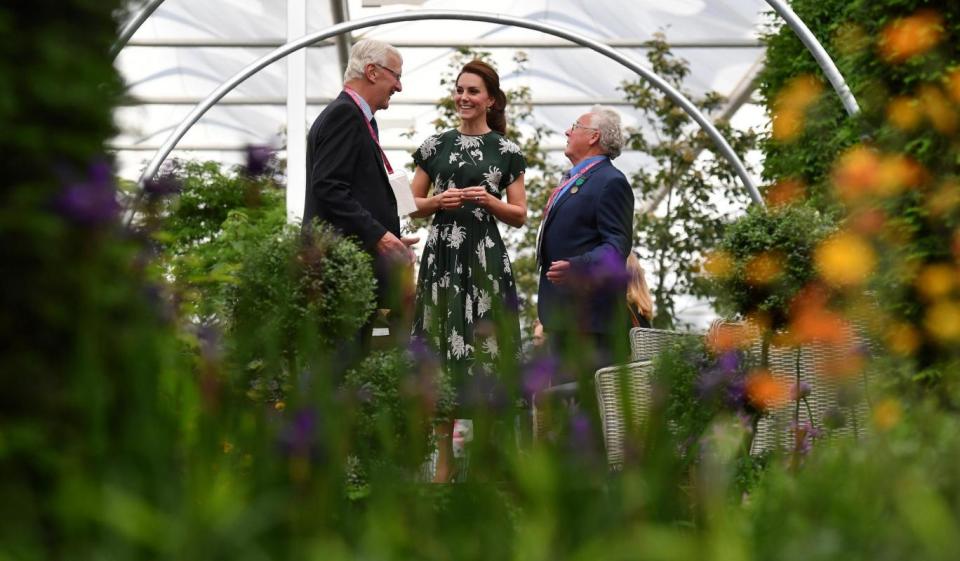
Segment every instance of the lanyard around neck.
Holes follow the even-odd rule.
[[[366,115],[363,113],[361,101],[360,100],[358,94],[351,89],[345,87],[344,91],[352,100],[360,111],[367,126],[370,135],[380,152],[388,174],[393,174],[393,169],[385,153],[380,144],[377,136],[369,120],[366,119]]]
[[[590,163],[559,186],[550,198],[546,207],[544,215],[544,220],[556,201],[569,185],[580,178],[592,168],[603,161],[603,158]]]

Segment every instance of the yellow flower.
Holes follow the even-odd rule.
[[[888,328],[885,335],[888,348],[895,353],[904,356],[909,356],[913,354],[920,345],[920,337],[916,330],[912,325],[905,323],[896,323]]]
[[[946,264],[941,263],[930,265],[921,270],[916,280],[915,286],[922,295],[931,300],[943,297],[950,293],[953,288],[958,272],[956,269]]]
[[[874,269],[876,259],[874,251],[870,244],[857,235],[845,232],[841,232],[827,239],[815,250],[815,262],[817,270],[822,278],[830,284],[843,287],[858,286],[865,282]]]
[[[780,254],[773,252],[764,252],[755,256],[746,264],[745,271],[747,281],[752,284],[757,285],[765,285],[771,283],[781,276],[783,271],[782,258]]]
[[[960,341],[960,304],[951,300],[941,300],[936,302],[927,309],[924,319],[924,326],[928,333],[936,339],[944,343],[954,343]]]
[[[953,180],[947,180],[934,192],[929,195],[926,200],[926,207],[933,217],[938,218],[942,218],[955,210],[960,204],[960,184]]]
[[[789,142],[795,139],[802,131],[805,125],[805,118],[801,111],[791,108],[787,108],[774,112],[772,120],[772,137],[779,142]]]
[[[711,276],[721,279],[729,277],[733,268],[733,259],[729,254],[723,251],[718,250],[707,254],[703,266],[704,270]]]
[[[877,193],[882,196],[893,196],[908,188],[915,188],[922,182],[924,174],[923,169],[915,160],[903,155],[896,154],[884,157],[881,161],[878,173]]]
[[[919,125],[923,115],[918,100],[905,96],[897,96],[888,104],[886,112],[888,121],[896,127],[902,130],[909,131],[914,129]]]
[[[275,401],[274,406],[275,410],[280,411],[284,411],[286,406],[284,401],[280,400],[276,402]]]
[[[886,398],[881,401],[874,407],[872,416],[874,425],[882,431],[886,431],[898,424],[902,417],[902,409],[900,404],[896,399],[890,398]]]

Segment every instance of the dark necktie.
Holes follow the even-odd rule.
[[[378,125],[375,119],[376,118],[371,118],[370,123],[374,131],[376,137],[379,142],[379,130]]]

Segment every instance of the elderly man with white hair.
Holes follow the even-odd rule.
[[[318,115],[309,132],[307,154],[307,184],[303,223],[304,229],[309,230],[314,219],[330,224],[344,235],[352,238],[373,256],[377,281],[378,308],[398,311],[402,304],[401,281],[397,276],[405,274],[403,267],[412,264],[413,254],[409,248],[417,238],[402,238],[396,198],[390,181],[394,171],[379,142],[379,132],[374,113],[388,107],[393,94],[401,91],[402,57],[395,47],[380,41],[365,38],[353,46],[344,78],[343,92]],[[372,316],[358,335],[359,356],[367,353],[373,321]]]
[[[537,253],[540,269],[538,311],[549,345],[561,358],[572,376],[582,379],[598,367],[614,363],[626,348],[629,339],[622,327],[625,323],[626,260],[632,245],[634,195],[627,178],[610,162],[621,153],[624,140],[619,114],[609,107],[594,106],[574,122],[566,132],[567,140],[565,154],[573,165],[552,194],[545,208],[538,238]]]

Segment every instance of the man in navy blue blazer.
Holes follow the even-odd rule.
[[[551,196],[545,209],[537,244],[537,253],[540,272],[538,295],[538,314],[551,347],[568,365],[573,354],[580,362],[579,367],[573,366],[575,377],[582,377],[599,367],[611,364],[621,358],[628,344],[628,334],[622,331],[625,320],[626,259],[632,247],[634,196],[628,180],[610,161],[620,154],[624,141],[619,114],[610,107],[596,106],[578,118],[566,132],[567,142],[565,154],[573,165]]]

